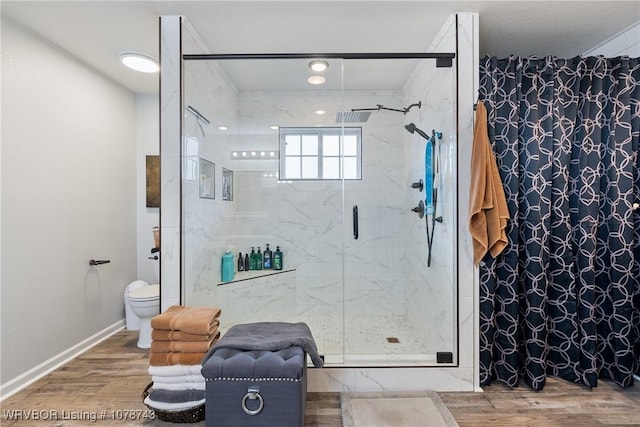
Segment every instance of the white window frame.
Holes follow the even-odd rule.
[[[345,178],[345,180],[362,180],[362,127],[281,127],[279,130],[279,179],[290,181],[314,181],[341,180],[343,177],[343,162],[339,161],[340,165],[339,178],[325,178],[323,175],[323,159],[327,158],[336,157],[343,159],[346,157],[352,158],[356,158],[356,178]],[[318,149],[317,154],[313,155],[305,154],[287,155],[286,144],[286,137],[289,135],[318,135]],[[316,158],[317,162],[318,178],[305,178],[297,177],[293,178],[286,175],[286,167],[287,161],[300,160],[301,176],[305,176],[302,170],[303,165],[302,158]],[[323,153],[323,136],[338,136],[340,144],[340,156],[325,156]],[[343,149],[343,135],[356,136],[357,140],[356,149],[357,151],[355,156],[344,156]]]

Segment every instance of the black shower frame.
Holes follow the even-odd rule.
[[[264,53],[242,54],[183,54],[183,60],[218,60],[241,59],[310,59],[318,58],[329,59],[436,59],[436,67],[448,68],[452,67],[453,60],[455,57],[455,53],[435,53],[421,52],[417,53],[403,52],[394,52],[392,53]]]
[[[436,68],[452,68],[456,54],[451,52],[386,52],[364,53],[358,53],[245,53],[231,54],[227,53],[215,54],[181,54],[182,61],[199,60],[245,60],[268,59],[341,59],[347,60],[352,59],[436,59]],[[459,301],[459,278],[456,278],[456,291],[457,295],[455,328],[456,332],[456,341],[455,354],[453,360],[448,360],[450,353],[437,353],[437,359],[436,365],[393,366],[394,369],[413,368],[441,368],[440,363],[446,363],[445,368],[460,368],[459,338],[460,334]],[[390,366],[382,365],[372,365],[367,368],[390,368]],[[338,369],[353,368],[351,367],[334,367]],[[441,355],[445,356],[446,360],[440,361]],[[458,261],[458,254],[456,254],[456,264]],[[456,82],[458,77],[456,72]]]

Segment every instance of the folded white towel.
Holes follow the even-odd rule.
[[[201,405],[205,403],[205,399],[200,400],[191,402],[171,403],[161,402],[152,400],[147,396],[144,401],[144,403],[152,408],[160,410],[173,411],[180,411],[189,409],[194,408]]]
[[[200,374],[198,375],[185,375],[167,376],[153,375],[151,380],[155,383],[205,383],[205,378]]]
[[[206,384],[204,380],[200,383],[190,382],[177,383],[157,382],[153,382],[153,388],[158,389],[175,391],[186,390],[206,390]]]
[[[149,375],[154,376],[169,376],[192,375],[201,375],[202,365],[184,365],[176,364],[178,365],[156,366],[149,366],[148,371]]]

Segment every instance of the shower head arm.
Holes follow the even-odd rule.
[[[376,111],[385,110],[392,111],[401,112],[405,114],[410,111],[410,109],[416,106],[421,109],[421,101],[418,102],[410,105],[409,106],[402,109],[397,109],[383,106],[382,104],[376,104],[376,108],[365,108],[351,109],[352,112],[359,111]]]
[[[417,133],[424,138],[428,140],[431,138],[425,133],[425,132],[420,129],[416,127],[415,130],[416,134]]]
[[[420,110],[421,106],[421,101],[418,102],[413,104],[412,104],[405,108],[404,111],[405,114],[411,110],[411,108],[412,108],[417,106]]]

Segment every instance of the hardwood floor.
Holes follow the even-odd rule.
[[[136,348],[137,333],[123,330],[70,362],[2,402],[0,426],[163,426],[172,424],[148,418],[150,413],[142,402],[142,392],[151,379],[147,373],[148,351]],[[592,390],[551,378],[542,392],[531,391],[525,386],[513,390],[498,384],[487,387],[484,393],[438,393],[460,426],[584,426],[640,426],[640,385],[623,389],[612,383],[600,381],[598,387]],[[305,426],[340,427],[342,423],[339,393],[308,393]],[[205,426],[204,422],[191,425]]]
[[[600,380],[597,388],[591,389],[555,378],[548,378],[544,389],[539,392],[533,391],[525,385],[512,389],[501,384],[493,384],[485,388],[483,393],[439,393],[441,398],[461,427],[510,426],[580,426],[584,427],[601,426],[640,426],[640,385],[636,384],[631,387],[623,389],[614,383]]]

